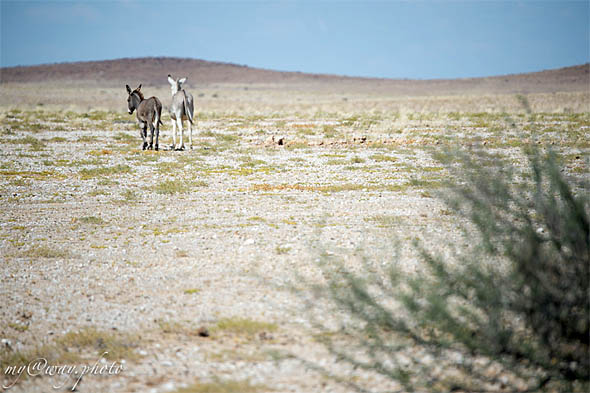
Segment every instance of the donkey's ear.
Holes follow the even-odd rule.
[[[142,86],[141,83],[136,90],[136,91],[140,91],[140,90]]]
[[[176,83],[176,81],[172,78],[170,74],[168,76],[168,81],[173,87]]]
[[[129,94],[133,93],[132,92],[131,87],[130,89],[129,85],[126,85],[126,89]]]
[[[179,84],[183,84],[185,83],[187,78],[186,77],[184,78],[179,79]]]

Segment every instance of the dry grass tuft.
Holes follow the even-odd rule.
[[[214,332],[223,332],[241,335],[254,335],[263,331],[270,332],[278,330],[278,326],[274,323],[262,322],[245,318],[225,318],[218,321],[216,325],[211,330]]]
[[[226,380],[213,380],[215,381],[204,383],[199,382],[188,387],[177,390],[173,393],[233,393],[237,392],[244,393],[256,393],[270,391],[274,390],[262,385],[253,385],[247,380],[242,381]]]

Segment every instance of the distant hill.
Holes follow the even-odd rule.
[[[578,91],[588,91],[590,87],[590,64],[569,67],[530,73],[478,78],[421,80],[362,78],[320,74],[312,74],[267,70],[227,63],[213,62],[195,59],[163,57],[150,57],[148,58],[128,58],[111,60],[10,67],[0,69],[0,83],[62,82],[79,82],[112,86],[126,83],[133,85],[141,83],[147,86],[158,86],[167,85],[166,75],[187,76],[191,85],[232,84],[287,84],[304,86],[308,84],[320,85],[324,88],[340,91],[353,90],[380,94],[412,96],[456,94],[482,94],[544,93]]]

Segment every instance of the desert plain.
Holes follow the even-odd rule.
[[[517,166],[526,164],[522,148],[533,144],[559,152],[567,176],[589,178],[590,142],[590,65],[527,74],[455,80],[422,81],[371,79],[279,72],[188,59],[148,58],[2,69],[0,85],[0,201],[3,207],[0,222],[0,329],[3,384],[11,392],[71,391],[88,392],[347,392],[347,380],[377,391],[398,391],[401,386],[365,371],[349,369],[322,346],[310,314],[308,284],[324,280],[318,262],[326,253],[354,271],[361,271],[367,264],[397,263],[410,274],[421,274],[423,269],[410,244],[415,239],[443,254],[449,244],[461,245],[460,220],[436,197],[450,174],[432,153],[443,148],[484,149]],[[192,150],[185,129],[185,151],[171,151],[172,131],[169,114],[164,109],[159,151],[142,151],[135,115],[127,114],[125,84],[141,87],[146,97],[157,95],[167,108],[172,98],[165,77],[189,77],[185,87],[196,98]],[[7,375],[5,367],[24,365],[39,357],[51,365],[118,365],[121,370],[86,375],[79,381],[73,375]],[[319,314],[329,324],[344,324],[345,317]],[[314,366],[344,379],[339,382]]]

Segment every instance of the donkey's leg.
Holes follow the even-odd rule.
[[[153,123],[150,122],[149,124],[150,130],[150,141],[148,149],[151,150],[153,150],[153,146],[154,132],[154,128]]]
[[[173,132],[173,143],[171,147],[171,149],[175,149],[176,147],[176,132],[177,134],[176,127],[176,122],[173,118],[171,121],[172,122]]]
[[[180,147],[177,147],[176,150],[184,150],[184,146],[183,139],[184,131],[182,125],[182,119],[179,115],[177,118],[177,123],[180,133]]]
[[[159,124],[157,119],[155,126],[155,132],[156,136],[155,149],[157,152],[159,149]]]
[[[143,141],[142,150],[145,150],[147,147],[147,143],[146,139],[147,135],[147,125],[145,122],[140,124],[141,129],[140,130],[140,134],[142,138]]]
[[[189,120],[188,124],[189,130],[189,143],[191,151],[193,149],[192,136],[192,127],[193,125]]]
[[[156,139],[155,150],[158,151],[159,149],[159,124],[161,123],[160,118],[161,120],[161,106],[157,106],[156,109],[155,120],[154,118],[153,126],[155,127]]]

